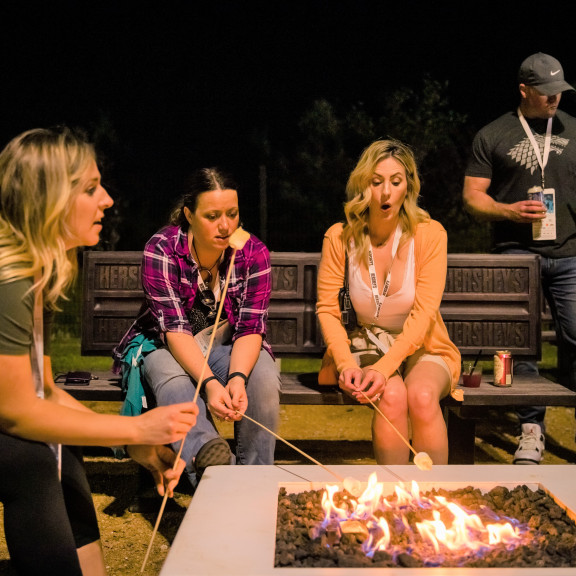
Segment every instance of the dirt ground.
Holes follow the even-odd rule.
[[[116,460],[104,449],[93,449],[86,452],[86,465],[98,513],[106,562],[110,576],[134,576],[139,575],[157,516],[160,499],[145,500],[153,508],[147,513],[132,513],[129,509],[138,493],[139,467],[129,460]],[[370,411],[362,407],[312,407],[284,406],[281,410],[281,423],[279,434],[324,464],[373,464],[370,437]],[[516,427],[514,414],[493,412],[486,420],[477,423],[476,464],[510,464],[516,445]],[[574,408],[549,408],[546,416],[547,436],[547,448],[542,465],[564,464],[573,466],[576,462]],[[188,482],[181,481],[174,500],[169,502],[160,525],[144,574],[151,576],[159,573],[179,526],[192,498]],[[309,464],[302,456],[282,443],[278,443],[276,457],[277,464]],[[10,567],[3,533],[0,532],[0,576],[15,576]],[[91,407],[100,411],[118,411],[118,405],[94,402]],[[220,431],[225,438],[232,438],[231,429],[225,426]]]

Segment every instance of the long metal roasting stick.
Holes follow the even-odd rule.
[[[239,245],[240,240],[238,240],[238,247],[233,246],[233,250],[223,290],[221,294],[220,301],[212,333],[201,370],[193,400],[196,403],[203,380],[208,361],[221,315],[226,294],[237,250],[242,248],[249,236],[250,235],[239,227],[230,237],[231,245],[232,245],[234,234],[238,233],[238,238],[242,237],[242,234],[247,235],[246,239]],[[141,569],[141,573],[143,573],[164,511],[167,501],[168,493],[166,490],[163,499],[146,554]],[[179,462],[186,437],[184,437],[181,442],[179,450],[175,460],[173,469],[176,469],[178,462]]]

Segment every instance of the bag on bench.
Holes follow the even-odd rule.
[[[358,326],[349,334],[351,351],[358,365],[362,367],[368,366],[377,362],[388,350],[394,342],[394,338],[391,334],[380,328],[376,327],[369,329],[365,327]],[[338,384],[339,374],[331,354],[328,352],[323,356],[321,367],[318,376],[318,383],[321,385],[334,385]]]

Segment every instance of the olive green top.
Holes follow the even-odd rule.
[[[0,355],[20,355],[29,354],[33,341],[34,292],[30,290],[33,284],[32,278],[27,278],[0,284]],[[49,345],[53,312],[44,310],[44,354],[49,356],[50,350]]]

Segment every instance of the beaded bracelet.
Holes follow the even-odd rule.
[[[244,384],[246,385],[248,381],[248,377],[243,373],[238,371],[236,372],[230,373],[228,376],[228,381],[235,377],[240,377],[244,380]]]

